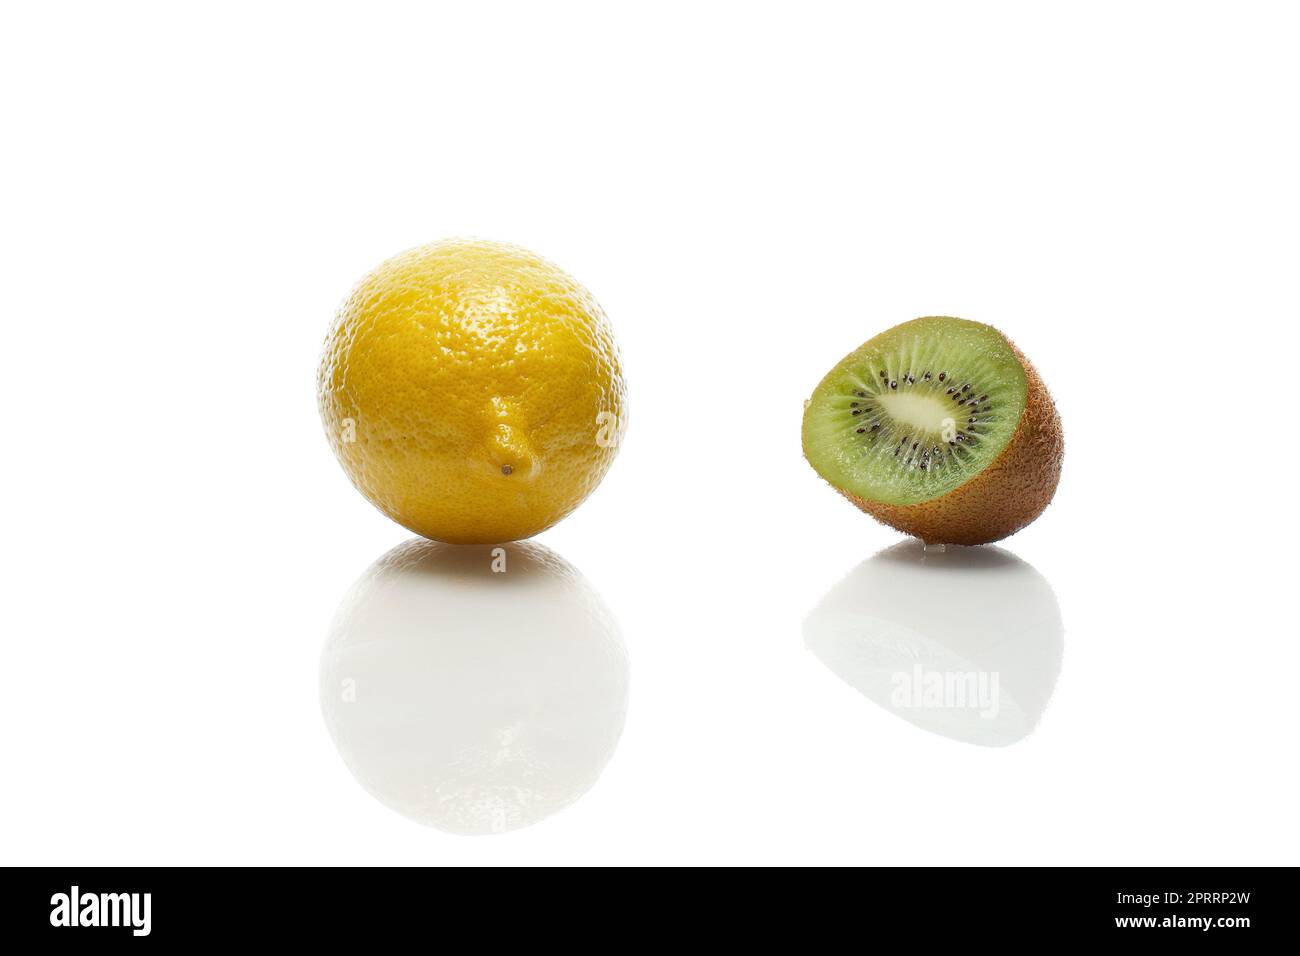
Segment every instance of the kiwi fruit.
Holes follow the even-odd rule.
[[[1059,415],[1044,383],[1028,360],[1005,335],[989,325],[954,317],[930,316],[906,322],[879,334],[845,357],[824,377],[805,406],[802,427],[803,452],[814,469],[845,497],[880,521],[925,542],[976,545],[1001,540],[1026,526],[1043,512],[1056,492],[1065,448]]]

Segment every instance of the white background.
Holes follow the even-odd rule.
[[[610,863],[1297,863],[1295,455],[1298,245],[1297,24],[1286,4],[661,4],[46,4],[0,14],[5,563],[0,854],[9,863]],[[583,572],[621,624],[631,686],[623,737],[600,778],[576,803],[526,829],[475,839],[421,826],[384,807],[352,779],[324,727],[317,685],[322,643],[343,594],[377,557],[409,537],[351,489],[322,436],[314,399],[315,362],[334,309],[359,277],[398,250],[453,234],[513,241],[549,257],[590,287],[614,322],[630,386],[631,429],[608,479],[578,511],[539,539]],[[918,729],[844,684],[805,646],[804,619],[861,561],[901,540],[833,494],[800,457],[801,402],[840,356],[887,326],[933,312],[994,323],[1025,349],[1054,393],[1065,425],[1068,458],[1055,504],[1004,546],[1049,581],[1065,627],[1059,675],[1036,732],[1006,747],[977,746]]]

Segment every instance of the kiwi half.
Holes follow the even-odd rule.
[[[840,361],[818,385],[804,411],[802,435],[804,455],[816,471],[854,504],[884,523],[930,543],[983,544],[1007,537],[1036,519],[1051,501],[1059,481],[1064,447],[1059,415],[1043,382],[1027,359],[1004,335],[991,326],[954,317],[934,316],[911,320],[877,335]]]

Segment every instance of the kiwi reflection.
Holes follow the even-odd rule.
[[[320,689],[322,712],[337,749],[354,777],[376,799],[414,821],[458,834],[496,833],[529,826],[576,800],[594,784],[617,745],[624,723],[628,689],[628,661],[616,623],[581,575],[558,555],[535,543],[520,543],[494,547],[448,546],[417,538],[382,556],[355,584],[338,611],[321,656]]]
[[[861,564],[827,594],[803,624],[806,644],[835,674],[877,704],[924,729],[968,743],[999,747],[1021,740],[1033,730],[1047,705],[1061,667],[1063,628],[1058,603],[1047,581],[1029,564],[1002,549],[950,547],[945,552],[928,551],[916,540],[884,550]]]

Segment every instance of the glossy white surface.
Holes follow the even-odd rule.
[[[0,39],[7,147],[0,154],[6,421],[0,856],[12,863],[1297,863],[1295,455],[1287,414],[1297,347],[1296,15],[1283,5],[904,5],[882,12],[837,5],[665,4],[636,15],[615,5],[371,4],[356,12],[233,4],[205,16],[169,5],[8,11]],[[632,419],[618,462],[589,502],[537,541],[559,557],[531,586],[470,560],[464,576],[371,566],[411,538],[353,492],[321,436],[313,392],[316,360],[332,311],[358,277],[396,250],[457,233],[514,241],[550,257],[588,286],[610,314],[627,364]],[[800,457],[801,403],[837,359],[880,329],[933,312],[996,323],[1034,360],[1061,408],[1068,454],[1057,500],[1038,522],[987,555],[923,555],[834,495]],[[999,676],[997,715],[893,696],[919,672]]]

